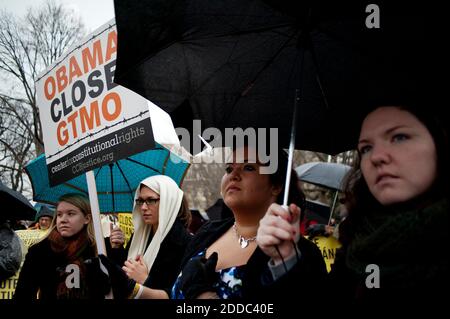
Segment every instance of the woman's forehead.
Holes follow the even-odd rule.
[[[81,211],[81,209],[74,205],[70,203],[63,201],[57,205],[57,211]]]
[[[259,163],[257,152],[258,151],[254,148],[250,147],[239,147],[241,148],[236,148],[233,152],[231,162],[236,163]]]
[[[153,190],[147,186],[143,184],[141,184],[141,187],[139,192],[139,196],[157,196],[158,194]]]

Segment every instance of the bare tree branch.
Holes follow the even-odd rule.
[[[54,62],[75,43],[79,41],[85,34],[84,26],[80,18],[60,4],[48,0],[44,5],[37,9],[29,9],[25,17],[20,19],[5,11],[0,11],[0,79],[3,84],[0,88],[0,178],[14,189],[20,190],[24,187],[23,168],[30,160],[44,151],[41,124],[39,118],[39,111],[36,98],[35,78]]]

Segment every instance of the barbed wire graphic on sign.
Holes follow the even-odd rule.
[[[66,150],[71,147],[89,138],[89,139],[99,134],[104,131],[108,130],[122,124],[123,125],[124,125],[128,122],[140,117],[142,118],[142,117],[148,113],[149,113],[149,110],[145,110],[147,111],[142,111],[138,114],[129,118],[123,118],[122,120],[115,123],[109,126],[108,125],[101,129],[93,133],[90,133],[68,145],[62,149],[53,154],[51,154],[46,158],[50,159],[53,157],[58,155]]]
[[[107,28],[96,34],[94,34],[90,37],[84,42],[80,44],[70,51],[62,58],[61,58],[59,62],[52,66],[46,73],[39,77],[35,80],[36,82],[40,80],[47,75],[64,61],[65,61],[67,57],[73,53],[74,51],[78,50],[86,44],[102,34],[116,26],[115,22],[114,24],[110,24]]]

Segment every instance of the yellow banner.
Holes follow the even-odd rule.
[[[133,224],[132,221],[132,214],[130,213],[119,213],[118,215],[119,221],[119,225],[124,234],[125,238],[125,242],[124,245],[126,246],[134,230]]]
[[[337,249],[341,247],[341,244],[335,237],[331,236],[327,237],[323,236],[315,236],[311,241],[317,245],[317,246],[320,250],[324,259],[327,269],[329,273],[331,269],[331,265],[335,262],[334,261],[336,254]],[[307,236],[304,237],[308,238]]]
[[[30,247],[42,238],[47,232],[46,230],[34,229],[30,229],[28,230],[17,230],[16,233],[22,241],[24,243],[26,250]]]
[[[37,242],[46,234],[45,230],[34,229],[32,230],[20,230],[16,231],[17,235],[18,235],[22,242],[22,255],[24,260],[27,251],[30,246]],[[20,271],[20,268],[15,275],[1,282],[0,283],[0,299],[12,299],[18,279]],[[22,262],[23,265],[23,259]]]

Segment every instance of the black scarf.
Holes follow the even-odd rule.
[[[365,268],[370,264],[375,264],[379,266],[380,272],[380,287],[406,289],[428,286],[440,281],[444,276],[448,276],[448,259],[446,251],[446,247],[449,240],[449,209],[447,200],[443,199],[421,209],[415,210],[387,210],[383,212],[374,212],[367,215],[356,229],[354,238],[347,250],[346,259],[347,266],[363,281],[368,275]]]

